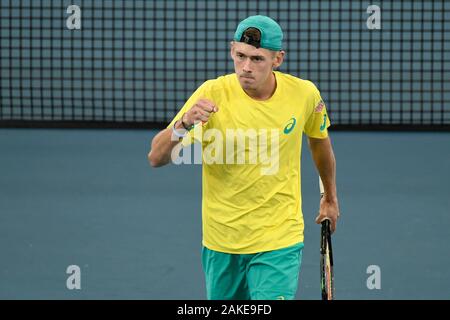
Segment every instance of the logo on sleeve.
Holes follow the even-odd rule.
[[[328,115],[324,114],[323,121],[322,125],[320,127],[320,131],[324,131],[326,127],[326,122],[327,116]]]
[[[296,120],[293,116],[293,119],[292,117],[284,128],[284,134],[289,134],[294,128],[296,124]]]
[[[320,100],[317,106],[315,107],[314,112],[317,113],[321,113],[325,106],[324,102],[322,101],[324,100]]]

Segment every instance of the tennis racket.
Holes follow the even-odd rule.
[[[321,222],[321,232],[320,255],[320,271],[322,300],[334,300],[334,283],[333,260],[333,253],[332,248],[331,237],[330,220],[327,219]],[[319,177],[319,182],[320,188],[321,198],[323,197],[324,191],[323,185],[321,180]]]

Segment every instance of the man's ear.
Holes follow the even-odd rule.
[[[277,68],[280,67],[284,60],[285,54],[286,54],[285,51],[281,50],[277,52],[276,53],[273,64],[273,68]]]

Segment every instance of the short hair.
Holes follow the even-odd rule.
[[[243,42],[256,47],[256,48],[260,48],[261,44],[261,34],[260,30],[256,29],[257,28],[250,27],[243,32],[241,37],[240,42]]]

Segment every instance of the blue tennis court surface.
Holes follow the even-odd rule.
[[[148,165],[147,158],[150,142],[156,131],[111,130],[30,130],[0,129],[0,299],[205,299],[205,289],[200,257],[201,247],[201,167],[197,165],[170,166],[154,169]],[[449,243],[450,207],[450,137],[450,133],[331,132],[337,163],[337,177],[341,216],[334,239],[336,298],[341,299],[450,299]],[[299,282],[298,299],[320,299],[319,274],[319,226],[314,223],[319,200],[316,174],[305,142],[302,165],[303,209],[306,226],[304,257]],[[68,290],[66,268],[71,265],[79,266],[81,273],[81,290]],[[381,288],[370,290],[367,286],[369,266],[379,267]]]

